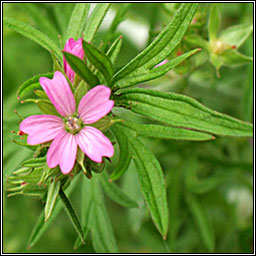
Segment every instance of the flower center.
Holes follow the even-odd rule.
[[[65,120],[65,127],[66,131],[67,131],[73,134],[77,134],[83,127],[83,123],[81,119],[80,120],[79,116],[71,116],[69,117],[63,120]]]

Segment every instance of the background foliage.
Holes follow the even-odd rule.
[[[251,138],[221,137],[217,136],[215,140],[199,142],[153,139],[142,139],[148,148],[155,154],[163,169],[166,182],[169,211],[169,233],[165,242],[153,224],[140,192],[135,166],[132,161],[128,170],[117,183],[139,204],[139,209],[126,209],[105,198],[109,214],[119,249],[122,252],[229,252],[244,253],[251,252],[253,244],[252,207],[253,178],[252,173],[253,162],[252,142]],[[206,106],[218,111],[249,122],[253,121],[252,111],[253,105],[253,69],[252,64],[235,67],[221,67],[217,76],[214,61],[210,62],[207,52],[204,48],[199,54],[192,57],[164,76],[153,81],[142,83],[140,87],[157,89],[163,91],[181,93],[197,99]],[[12,111],[17,108],[21,114],[34,113],[38,111],[32,104],[22,105],[16,100],[16,91],[19,85],[32,76],[49,72],[52,65],[51,56],[38,45],[5,27],[3,49],[3,96],[4,124],[3,128],[4,140],[3,164],[4,170],[3,177],[10,175],[20,164],[22,160],[30,157],[30,151],[11,142],[12,138],[11,130],[18,130],[18,118]],[[42,209],[41,201],[20,196],[8,198],[4,195],[4,251],[9,253],[34,252],[49,253],[74,252],[73,246],[77,236],[65,213],[61,212],[39,241],[27,252],[27,240]],[[36,4],[40,11],[40,15],[49,15],[49,24],[44,24],[31,18],[31,10],[27,4],[4,4],[4,16],[15,18],[47,31],[58,42],[58,35],[51,28],[58,17],[59,31],[68,26],[68,19],[74,6],[73,4]],[[126,17],[135,22],[149,27],[149,34],[147,44],[149,44],[168,22],[175,12],[175,4],[136,4],[128,6]],[[220,31],[230,26],[242,24],[252,24],[253,4],[234,3],[232,4],[217,4],[221,14]],[[121,33],[123,37],[123,45],[117,61],[116,69],[123,66],[146,46],[141,48],[122,32],[116,32],[114,36],[103,27],[96,35],[95,46],[107,39],[110,43]],[[201,4],[188,31],[194,31],[207,40],[207,26],[212,4]],[[82,193],[86,201],[86,191],[82,191],[78,180],[78,185],[70,196],[77,213],[83,200]],[[251,57],[253,52],[252,34],[238,50],[242,53]],[[192,39],[187,36],[175,52],[194,49]],[[87,236],[86,245],[81,246],[76,252],[94,252],[91,236]],[[122,115],[139,123],[147,122],[138,115],[122,110]],[[119,12],[124,11],[125,4],[112,4],[111,9]],[[118,153],[113,160],[113,167],[118,161]],[[97,244],[97,237],[92,232],[93,242]],[[61,5],[65,5],[61,12],[57,12]],[[134,141],[134,147],[138,148],[141,146]],[[95,210],[101,213],[101,208]],[[59,13],[56,17],[53,12]],[[136,37],[135,31],[132,36]]]

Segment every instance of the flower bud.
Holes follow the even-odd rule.
[[[84,55],[84,53],[82,45],[82,38],[80,38],[76,41],[72,38],[71,38],[67,40],[64,49],[64,51],[72,54],[76,56],[81,59],[83,59]],[[70,79],[71,83],[73,83],[75,75],[75,73],[67,62],[64,56],[63,59],[64,70],[68,78]]]

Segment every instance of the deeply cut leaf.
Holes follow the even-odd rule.
[[[83,244],[84,242],[84,237],[80,222],[70,202],[63,191],[61,187],[59,190],[59,194],[62,201],[66,210],[67,214],[68,214],[73,225],[79,236]]]
[[[136,113],[141,114],[151,119],[159,121],[163,123],[175,126],[194,129],[220,135],[237,136],[253,136],[253,126],[250,124],[212,110],[193,99],[187,96],[171,93],[162,92],[154,90],[134,88],[136,89],[128,89],[123,91],[121,95],[115,97],[115,104],[127,107]]]
[[[32,40],[41,46],[49,51],[51,51],[52,50],[61,62],[62,58],[61,52],[58,46],[49,38],[44,34],[38,30],[32,27],[31,26],[17,20],[10,18],[4,17],[3,20],[3,24],[14,30],[24,36]]]
[[[119,80],[116,84],[115,87],[119,88],[123,88],[138,84],[144,82],[152,80],[162,76],[175,67],[181,63],[186,59],[200,50],[201,49],[196,49],[189,52],[175,58],[169,61],[165,64],[147,71],[142,72],[135,75],[128,76],[123,79]]]
[[[113,180],[115,180],[121,177],[125,172],[128,168],[130,164],[131,160],[131,156],[129,152],[129,146],[127,137],[123,135],[122,131],[118,129],[117,130],[115,125],[111,127],[111,128],[117,140],[119,147],[119,161],[117,165],[112,173],[110,177]]]
[[[220,25],[221,18],[219,10],[217,4],[212,4],[211,8],[210,13],[208,24],[208,34],[210,41],[215,40],[217,37],[218,32]]]
[[[212,135],[205,133],[198,132],[185,129],[172,127],[168,126],[152,124],[137,124],[125,121],[122,124],[134,130],[135,131],[137,136],[151,137],[155,138],[164,139],[187,140],[198,141],[202,141],[214,139]]]
[[[43,74],[37,75],[29,79],[21,85],[18,89],[17,93],[17,97],[21,98],[22,97],[29,92],[35,89],[40,88],[41,88],[39,81],[39,78],[42,77],[50,78],[50,80],[53,76],[53,73],[47,73]]]
[[[84,30],[84,39],[88,42],[92,42],[96,33],[98,30],[107,12],[110,7],[111,3],[98,3],[94,9],[87,22],[86,26]]]
[[[80,37],[82,37],[82,33],[84,29],[85,25],[87,21],[87,15],[90,7],[90,3],[76,3],[70,18],[68,28],[66,34],[66,40],[67,40],[72,37],[76,40]]]
[[[161,167],[158,161],[152,153],[144,146],[140,140],[132,136],[132,131],[119,124],[116,124],[115,127],[120,130],[123,134],[123,136],[127,136],[130,145],[132,150],[132,156],[135,162],[139,180],[142,192],[151,214],[153,220],[157,228],[164,238],[166,237],[168,229],[168,213],[165,184],[164,179]]]
[[[104,173],[103,171],[103,175],[101,175],[101,179],[100,180],[106,194],[115,202],[124,207],[129,208],[134,208],[138,207],[138,204],[132,199],[124,192],[114,183],[113,182],[109,182],[109,178],[105,171]]]
[[[76,56],[64,51],[63,52],[64,56],[68,63],[75,72],[88,84],[92,86],[98,85],[99,83],[99,82],[98,78],[94,75],[92,73],[87,67],[85,63],[80,59]]]
[[[48,221],[46,222],[44,221],[45,217],[44,211],[43,210],[39,217],[37,222],[34,227],[29,238],[28,244],[28,248],[30,248],[35,245],[37,241],[38,241],[55,219],[63,208],[63,204],[62,204],[60,199],[57,199],[57,200],[56,204]],[[69,196],[75,188],[79,179],[78,177],[81,175],[77,175],[71,184],[67,189],[66,194]]]
[[[151,44],[138,55],[133,59],[124,67],[114,75],[112,83],[113,84],[130,74],[134,71],[135,74],[150,69],[165,59],[174,49],[178,45],[182,39],[193,17],[198,6],[198,3],[183,3],[176,13],[173,19],[157,37]]]
[[[56,181],[52,180],[48,187],[48,191],[46,203],[45,208],[45,223],[48,220],[51,215],[51,214],[56,202],[56,200],[58,196],[61,182],[60,181]]]
[[[83,42],[83,47],[85,54],[88,58],[91,63],[100,71],[105,78],[108,84],[109,84],[110,79],[112,78],[113,72],[113,68],[112,64],[110,60],[106,55],[101,52],[95,47],[88,43],[84,41]]]

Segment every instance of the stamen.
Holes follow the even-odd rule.
[[[80,131],[81,127],[82,128],[81,124],[82,124],[81,120],[78,118],[77,117],[80,117],[78,116],[76,117],[72,117],[68,117],[66,123],[65,123],[67,131],[72,133],[75,134]]]

